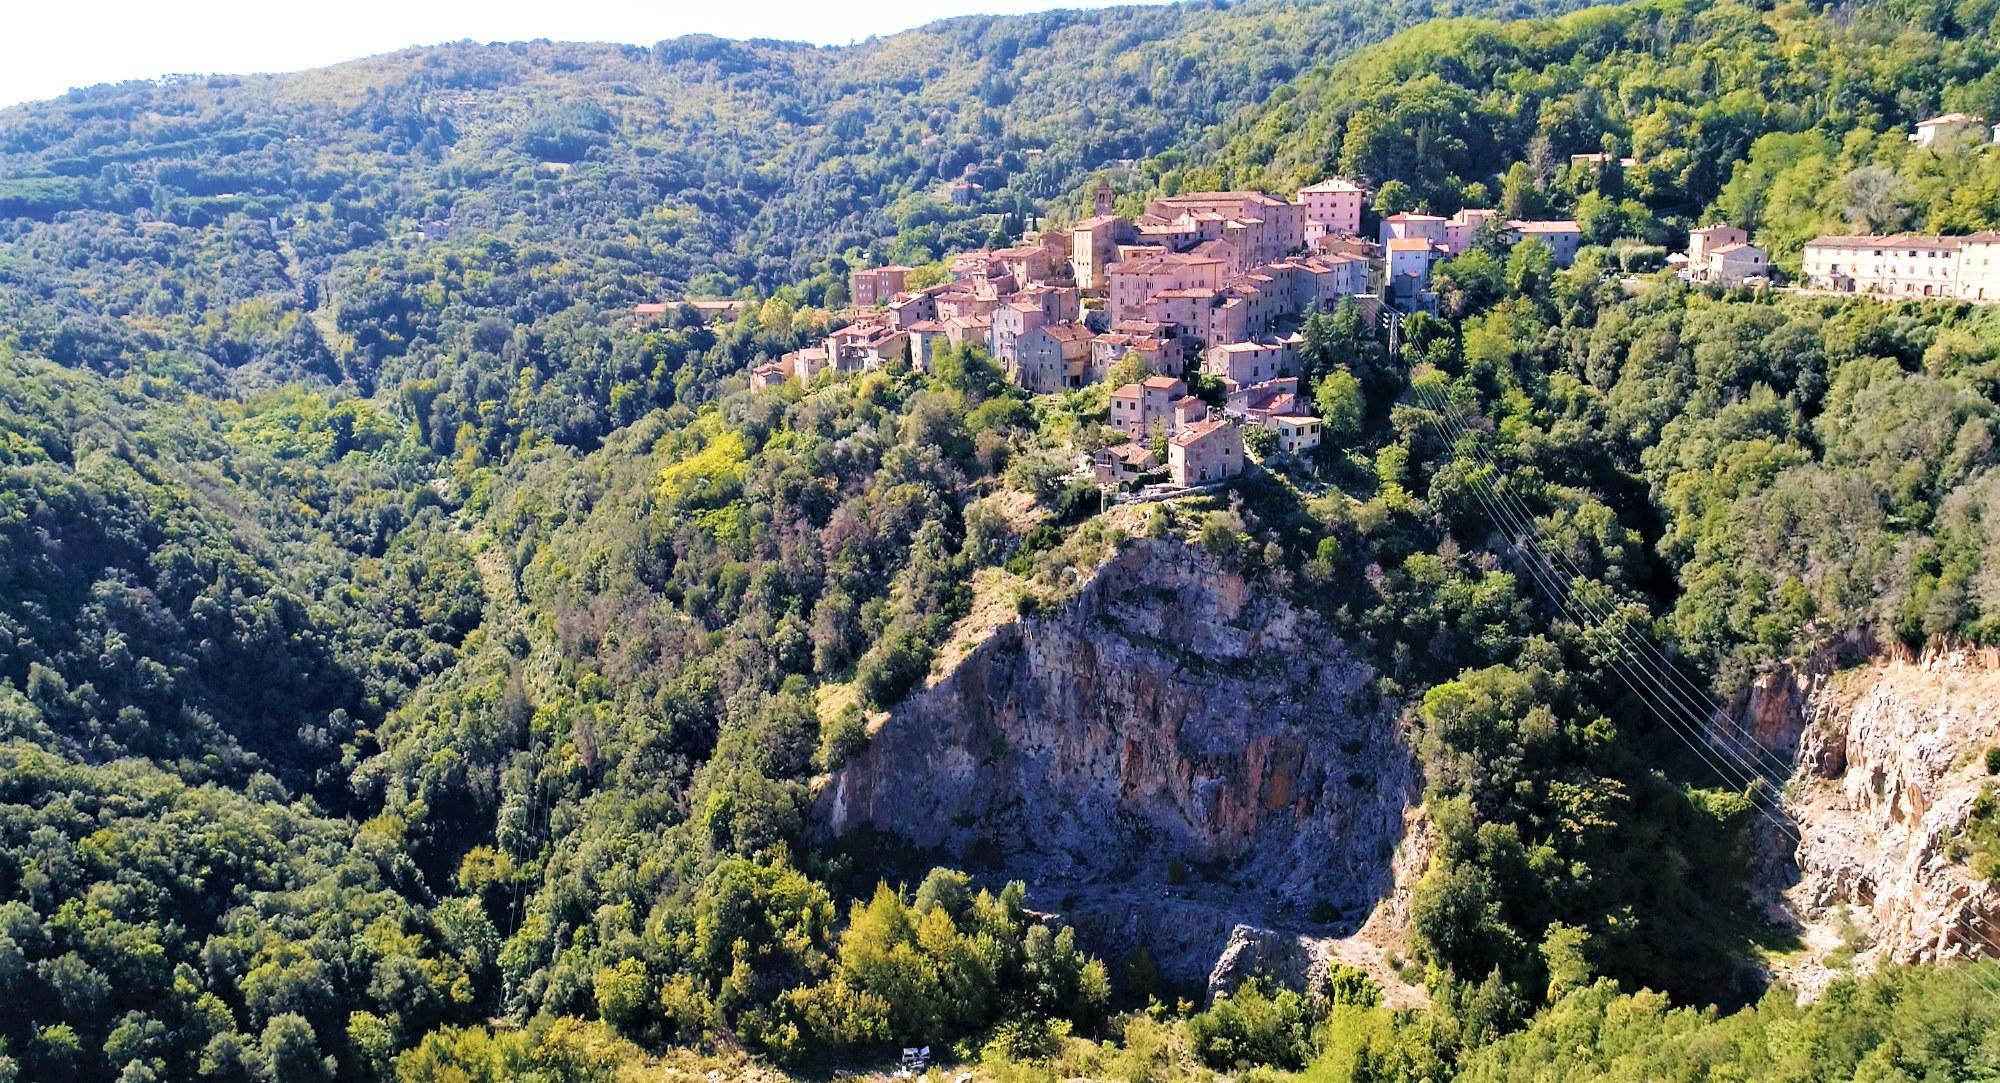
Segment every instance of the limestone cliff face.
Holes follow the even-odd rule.
[[[1786,711],[1772,707],[1765,728],[1780,747],[1794,735],[1798,767],[1788,791],[1787,809],[1797,827],[1797,839],[1766,838],[1774,857],[1792,849],[1790,866],[1779,864],[1781,894],[1770,898],[1778,915],[1792,917],[1802,926],[1808,950],[1779,964],[1784,976],[1809,994],[1824,986],[1841,966],[1938,960],[1971,955],[2000,955],[2000,891],[1971,877],[1948,843],[1966,822],[1973,801],[1987,782],[1983,751],[2000,744],[2000,675],[1972,654],[1939,654],[1917,664],[1890,661],[1836,674],[1809,690],[1804,682],[1781,678],[1789,688],[1765,695],[1766,702],[1790,701],[1800,708],[1785,725]]]
[[[899,708],[819,793],[817,819],[833,835],[864,824],[1029,881],[1031,903],[1063,911],[1107,950],[1149,939],[1164,968],[1184,979],[1204,977],[1241,921],[1328,934],[1353,930],[1393,891],[1406,809],[1420,797],[1421,777],[1393,711],[1372,692],[1373,673],[1311,614],[1178,542],[1135,541],[1110,560],[1062,612],[1002,624],[940,680]]]

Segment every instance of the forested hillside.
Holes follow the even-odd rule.
[[[0,1080],[591,1080],[660,1069],[676,1047],[811,1074],[875,1065],[920,1040],[998,1080],[1553,1078],[1981,1079],[2000,1069],[1993,962],[1849,975],[1803,1009],[1763,969],[1794,935],[1748,904],[1746,829],[1774,807],[1771,784],[1708,763],[1623,676],[1619,635],[1654,639],[1689,683],[1727,701],[1782,665],[2000,635],[2000,538],[1989,525],[2000,444],[2000,317],[1991,309],[1696,290],[1638,260],[1713,214],[1751,226],[1782,255],[1819,228],[2000,226],[2000,148],[1911,148],[1906,125],[1943,107],[2000,113],[1990,12],[1978,4],[1779,7],[1659,0],[1510,24],[1434,16],[1555,14],[1256,0],[949,22],[843,49],[678,38],[648,50],[538,42],[414,50],[303,75],[116,85],[0,112]],[[872,721],[920,690],[961,619],[1056,612],[1135,533],[1182,545],[1327,622],[1368,666],[1424,767],[1430,863],[1411,891],[1407,972],[1432,1007],[1391,1011],[1364,975],[1338,968],[1313,996],[1256,984],[1207,1005],[1161,982],[1147,954],[1097,959],[1047,894],[873,835],[813,841],[814,783],[869,743]],[[980,354],[751,392],[744,372],[837,322],[850,266],[890,258],[921,264],[1078,210],[1099,168],[1123,158],[1120,198],[1218,185],[1290,186],[1343,170],[1380,186],[1381,206],[1574,212],[1592,242],[1573,268],[1492,238],[1440,268],[1441,316],[1411,318],[1392,341],[1351,302],[1306,324],[1307,386],[1330,432],[1309,469],[1272,469],[1208,495],[1106,511],[1072,464],[1107,443],[1107,387],[1030,398]],[[1530,514],[1572,571],[1551,585],[1526,562],[1497,507]],[[743,295],[743,317],[709,324],[690,306],[635,325],[634,302]],[[1990,801],[1947,860],[1994,865]],[[1133,871],[1126,890],[1164,892],[1192,874],[1182,865]],[[1568,154],[1609,149],[1638,159],[1631,169],[1570,169]],[[986,186],[970,207],[939,198],[961,176]]]

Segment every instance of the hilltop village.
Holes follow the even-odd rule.
[[[1265,455],[1297,461],[1320,442],[1323,425],[1301,383],[1300,328],[1308,316],[1351,300],[1370,324],[1394,323],[1410,313],[1437,313],[1432,268],[1479,245],[1503,251],[1528,242],[1545,246],[1554,268],[1572,267],[1585,238],[1576,220],[1505,219],[1497,209],[1465,208],[1448,217],[1411,211],[1381,215],[1371,236],[1363,233],[1363,213],[1374,193],[1361,181],[1336,176],[1299,189],[1291,201],[1258,191],[1191,192],[1154,198],[1136,217],[1115,213],[1116,193],[1102,180],[1093,192],[1093,215],[1068,228],[1030,231],[1018,245],[967,252],[951,260],[945,281],[915,284],[913,268],[893,264],[853,271],[845,323],[821,342],[753,368],[752,388],[813,379],[823,371],[862,372],[901,362],[928,372],[942,348],[977,347],[1030,394],[1050,394],[1113,381],[1107,423],[1128,439],[1098,452],[1090,468],[1106,488],[1148,487],[1153,493],[1197,487],[1230,478],[1246,468],[1246,431],[1268,429]],[[1895,298],[2000,299],[2000,234],[1918,235],[1817,237],[1805,246],[1801,288]],[[1667,255],[1663,264],[1689,283],[1756,290],[1774,284],[1770,253],[1733,225],[1718,223],[1691,229],[1685,250]],[[2000,141],[2000,126],[1957,112],[1922,121],[1908,139],[1922,146],[1942,138]],[[1607,154],[1577,154],[1572,169],[1632,168],[1636,161]],[[733,317],[741,301],[693,301],[709,315]],[[977,199],[976,184],[950,188],[955,203]],[[662,314],[665,304],[640,305],[640,316]]]

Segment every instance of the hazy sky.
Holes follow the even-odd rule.
[[[73,87],[174,73],[225,74],[302,70],[410,46],[463,39],[483,41],[542,38],[646,44],[685,33],[702,32],[732,37],[773,37],[830,44],[902,30],[950,15],[1017,13],[1059,7],[1104,6],[1109,0],[886,0],[858,4],[839,0],[652,0],[337,0],[331,3],[272,3],[267,0],[0,0],[0,106],[56,96]]]

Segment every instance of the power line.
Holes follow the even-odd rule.
[[[1714,719],[1720,712],[1707,691],[1696,686],[1665,652],[1646,639],[1629,634],[1612,619],[1616,611],[1602,612],[1573,589],[1576,580],[1590,582],[1592,577],[1562,554],[1561,549],[1541,544],[1535,517],[1518,495],[1487,482],[1495,501],[1511,513],[1505,516],[1494,515],[1496,523],[1528,538],[1553,571],[1560,562],[1573,588],[1565,591],[1569,601],[1615,638],[1650,677],[1661,693],[1698,719]],[[1754,742],[1746,743],[1731,730],[1716,731],[1698,722],[1699,731],[1705,734],[1709,742],[1733,753],[1732,759],[1745,761],[1755,775],[1775,784],[1790,775],[1791,767],[1771,751]],[[1471,453],[1492,473],[1504,477],[1504,471],[1479,448],[1478,439],[1445,399],[1442,406],[1430,407],[1467,442]],[[1435,389],[1418,388],[1420,395],[1426,391],[1441,396]]]
[[[1690,737],[1681,722],[1640,688],[1631,671],[1616,658],[1609,659],[1614,672],[1691,751],[1723,779],[1740,778],[1746,790],[1754,779],[1774,783],[1773,799],[1783,807],[1781,781],[1795,769],[1758,743],[1753,746],[1767,766],[1760,770],[1758,757],[1747,752],[1733,730],[1718,735],[1699,721],[1717,713],[1705,690],[1698,689],[1661,649],[1613,625],[1573,589],[1574,581],[1591,579],[1557,551],[1554,557],[1543,543],[1537,521],[1520,498],[1493,485],[1487,475],[1505,476],[1488,456],[1442,390],[1412,383],[1412,388],[1438,420],[1439,429],[1457,433],[1449,440],[1455,449],[1461,439],[1485,471],[1469,479],[1468,490],[1518,554],[1532,579],[1548,593],[1552,603],[1584,632],[1592,622],[1607,630],[1638,671],[1652,677],[1652,688],[1683,711],[1693,702],[1706,709],[1694,709],[1696,737]],[[1796,822],[1787,823],[1759,804],[1758,812],[1788,838],[1800,838]],[[2000,945],[1965,920],[1964,930],[2000,958]],[[1572,590],[1560,590],[1555,565],[1559,559],[1572,574]],[[1974,979],[2000,995],[2000,975],[1990,976],[1974,971]],[[1734,776],[1709,755],[1711,751],[1737,770]],[[1579,619],[1571,604],[1591,615],[1592,621]],[[1656,659],[1650,666],[1639,655],[1644,648]],[[1400,318],[1390,324],[1392,341],[1400,327]],[[1774,778],[1766,772],[1772,764],[1781,772]]]

